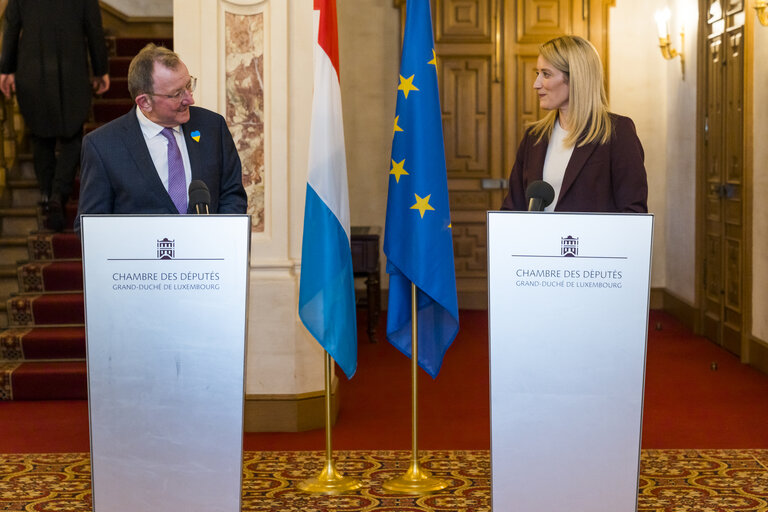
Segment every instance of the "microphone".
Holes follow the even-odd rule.
[[[540,179],[529,184],[526,190],[525,196],[528,203],[528,211],[541,211],[553,202],[555,194],[553,187],[548,183]]]
[[[194,205],[196,215],[197,214],[209,214],[210,194],[208,187],[202,180],[192,180],[189,186],[189,200],[190,204]]]

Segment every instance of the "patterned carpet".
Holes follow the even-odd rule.
[[[341,496],[311,496],[298,491],[295,485],[306,478],[316,476],[322,467],[324,452],[283,452],[246,452],[243,489],[243,511],[321,512],[396,511],[472,512],[489,511],[489,451],[422,451],[422,467],[451,484],[446,491],[426,496],[408,496],[388,494],[382,489],[382,483],[403,473],[409,465],[409,451],[340,451],[335,453],[338,469],[342,474],[360,479],[365,484],[361,491]],[[768,450],[650,450],[642,452],[639,503],[639,512],[726,512],[737,511],[768,512]],[[0,455],[0,511],[72,512],[91,512],[89,455],[81,453],[35,454]],[[505,506],[496,510],[511,510]]]

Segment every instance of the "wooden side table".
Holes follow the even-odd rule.
[[[377,226],[351,226],[351,247],[354,277],[366,277],[366,297],[357,301],[358,306],[367,306],[368,315],[367,330],[370,343],[376,343],[376,329],[381,308],[380,300],[379,257],[379,243],[381,228]]]

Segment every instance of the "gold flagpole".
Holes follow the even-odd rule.
[[[332,358],[327,351],[325,357],[325,388],[326,456],[324,467],[317,477],[308,479],[303,481],[298,484],[298,488],[307,493],[327,495],[340,494],[358,489],[362,484],[358,481],[352,478],[343,476],[336,470],[332,455],[331,432],[332,434],[331,417],[331,398],[332,388],[331,384],[332,366]]]
[[[417,442],[418,436],[418,385],[417,381],[418,373],[418,329],[417,320],[418,310],[416,285],[412,283],[411,295],[412,305],[412,453],[411,464],[408,470],[401,476],[388,481],[383,484],[384,489],[392,492],[410,494],[426,494],[439,491],[449,486],[447,481],[440,479],[434,478],[425,470],[420,467]]]

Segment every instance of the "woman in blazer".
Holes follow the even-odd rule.
[[[549,111],[543,118],[528,127],[520,144],[514,166],[510,174],[508,193],[502,205],[502,210],[527,210],[526,189],[533,181],[543,180],[551,184],[555,190],[555,200],[545,210],[580,212],[647,212],[647,179],[643,161],[644,153],[631,119],[608,112],[600,58],[592,44],[579,36],[562,36],[542,44],[537,63],[537,78],[533,85],[538,94],[541,108]]]

